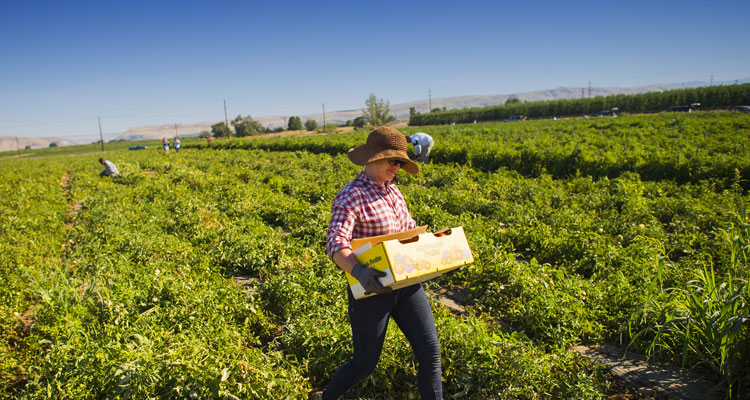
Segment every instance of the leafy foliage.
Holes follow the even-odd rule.
[[[224,122],[220,122],[211,126],[211,133],[216,137],[228,137],[230,134],[229,128],[227,126]]]
[[[370,125],[377,126],[385,125],[391,122],[395,121],[395,116],[390,115],[390,104],[382,99],[377,99],[375,95],[371,93],[365,103],[367,108],[362,109],[362,116],[365,122]]]
[[[237,139],[209,144],[186,144],[178,157],[149,151],[111,153],[122,175],[102,180],[89,155],[0,162],[0,270],[5,278],[0,284],[0,398],[305,398],[307,392],[324,386],[337,367],[351,356],[344,280],[325,255],[324,242],[332,198],[360,170],[346,159],[346,150],[364,141],[367,130],[351,134],[263,140]],[[416,220],[433,228],[464,226],[477,262],[460,272],[428,282],[426,288],[454,287],[471,302],[466,315],[453,315],[431,295],[442,350],[446,393],[453,398],[602,398],[612,392],[600,371],[567,351],[572,344],[608,341],[649,353],[653,357],[695,367],[739,399],[747,394],[750,329],[748,302],[748,203],[745,168],[748,152],[736,142],[747,135],[747,118],[722,112],[702,115],[626,117],[615,120],[538,122],[421,128],[437,139],[435,163],[422,165],[420,175],[401,174],[399,185]],[[419,397],[414,377],[416,367],[410,347],[396,327],[391,326],[378,369],[347,396],[373,398],[388,392],[399,398]],[[675,160],[680,153],[691,166],[683,176],[679,168],[647,169],[648,160]]]
[[[302,130],[303,127],[300,116],[291,116],[289,119],[288,126],[288,130]]]
[[[249,115],[245,117],[238,115],[233,122],[237,137],[242,137],[256,135],[263,133],[265,133],[265,128],[257,121],[253,120],[251,116]]]
[[[307,119],[305,122],[305,129],[308,131],[314,131],[316,130],[318,126],[317,121],[316,121],[313,119]]]

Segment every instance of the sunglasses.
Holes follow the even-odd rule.
[[[390,166],[394,166],[399,165],[399,167],[403,167],[405,164],[406,163],[402,161],[397,159],[388,159],[388,164],[389,162]]]

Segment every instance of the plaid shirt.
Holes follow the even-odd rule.
[[[351,248],[350,243],[351,239],[368,237],[400,232],[415,228],[416,223],[409,213],[402,194],[392,182],[386,181],[384,186],[380,186],[362,171],[358,176],[343,188],[333,201],[331,212],[332,213],[327,234],[326,250],[329,257],[342,248]]]

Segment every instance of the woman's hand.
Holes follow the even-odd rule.
[[[353,276],[358,280],[365,290],[365,294],[373,293],[380,294],[391,293],[393,289],[382,285],[382,284],[377,278],[387,276],[384,272],[376,270],[372,268],[367,268],[358,263],[352,267],[351,274]]]

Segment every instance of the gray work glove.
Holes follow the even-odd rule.
[[[377,278],[386,276],[386,273],[372,268],[367,268],[358,263],[352,268],[351,275],[358,280],[365,290],[366,294],[374,293],[379,294],[391,293],[393,289],[389,287],[384,287]]]

